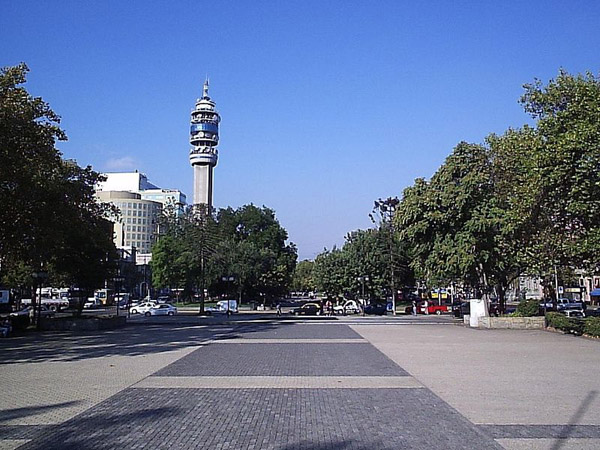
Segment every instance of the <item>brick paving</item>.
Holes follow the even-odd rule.
[[[132,389],[112,398],[58,427],[50,434],[25,444],[22,449],[54,448],[72,449],[157,448],[251,449],[256,448],[274,450],[313,449],[428,449],[501,448],[427,389],[364,389],[346,390],[322,389],[249,389],[231,390],[209,389],[179,390]],[[436,429],[431,428],[430,417],[435,417]]]
[[[43,334],[24,339],[0,341],[0,349],[6,357],[0,364],[0,378],[10,393],[9,402],[0,402],[0,450],[17,449],[241,449],[296,450],[458,449],[594,449],[600,441],[600,425],[562,424],[557,425],[474,423],[397,364],[406,344],[397,345],[393,351],[371,341],[382,333],[361,333],[362,326],[331,322],[203,323],[189,317],[186,321],[142,322],[119,331],[81,336]],[[380,329],[392,340],[403,333],[413,333],[404,325],[399,335],[394,328]],[[440,371],[441,378],[451,375]]]
[[[227,375],[244,376],[317,376],[321,375],[396,376],[406,375],[405,371],[371,345],[362,341],[354,344],[285,344],[275,343],[270,345],[249,343],[245,344],[211,345],[203,347],[157,372],[157,376],[210,376]]]
[[[6,448],[17,446],[27,440],[21,449],[66,449],[163,448],[308,450],[343,449],[428,449],[501,448],[490,435],[475,426],[346,325],[271,324],[262,326],[240,325],[231,329],[187,330],[196,337],[194,351],[181,348],[182,354],[168,365],[151,373],[141,373],[138,382],[52,427],[7,425],[10,413],[0,411],[0,437]],[[155,333],[146,347],[150,353],[154,345],[162,349],[167,334],[161,329],[162,340]],[[213,343],[215,338],[229,343],[225,345]],[[183,342],[184,333],[175,342]],[[135,348],[135,355],[144,350]],[[125,341],[123,348],[131,349]],[[177,380],[185,387],[177,387]]]

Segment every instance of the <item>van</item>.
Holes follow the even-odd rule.
[[[238,307],[237,300],[230,299],[232,300],[222,300],[217,302],[216,306],[213,311],[214,312],[227,312],[229,309],[229,312],[233,313],[237,313],[238,311]]]

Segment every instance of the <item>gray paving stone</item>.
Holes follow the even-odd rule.
[[[154,375],[163,376],[262,376],[330,376],[334,375],[375,376],[400,376],[408,374],[378,350],[368,343],[359,342],[354,344],[271,344],[267,346],[263,344],[235,344],[223,345],[215,344],[204,346],[159,371]]]
[[[21,449],[80,449],[146,448],[159,449],[173,448],[297,450],[354,449],[358,450],[389,449],[502,449],[494,440],[474,426],[427,389],[402,390],[392,389],[320,390],[288,389],[258,390],[252,389],[230,390],[210,389],[180,390],[129,389],[46,433],[25,445]]]
[[[576,438],[600,438],[600,425],[477,425],[477,428],[483,432],[497,439],[504,438],[538,439],[543,438],[559,439]]]
[[[300,323],[282,323],[280,324],[271,324],[266,326],[258,324],[253,327],[246,327],[242,335],[243,338],[254,339],[291,339],[295,338],[326,339],[363,339],[359,334],[346,325],[330,324],[321,324],[317,325]]]
[[[11,425],[0,425],[0,440],[11,440],[32,439],[51,430],[52,426],[34,425],[21,425],[17,426]]]

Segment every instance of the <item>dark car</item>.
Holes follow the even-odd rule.
[[[470,303],[468,302],[463,302],[459,303],[456,303],[452,305],[452,312],[455,317],[462,317],[466,315],[470,314]]]
[[[297,308],[294,308],[290,310],[290,314],[295,315],[319,315],[321,311],[321,306],[315,303],[307,303],[302,306]]]
[[[387,311],[387,305],[385,304],[370,304],[365,307],[365,314],[374,315],[385,315]]]

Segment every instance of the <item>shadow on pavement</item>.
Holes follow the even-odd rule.
[[[246,333],[258,330],[267,330],[289,325],[275,322],[257,323],[239,323],[227,322],[206,324],[195,320],[185,323],[166,320],[161,323],[148,323],[140,322],[129,324],[125,327],[117,330],[88,332],[78,334],[62,332],[58,333],[33,333],[0,341],[0,352],[2,356],[0,364],[43,362],[56,361],[74,361],[115,355],[126,356],[133,356],[166,352],[203,344],[212,339],[217,338],[221,339],[241,337]]]
[[[568,424],[561,428],[560,433],[560,438],[556,440],[550,450],[560,450],[566,443],[565,439],[567,439],[572,436],[576,428],[577,424],[581,418],[589,408],[590,405],[594,400],[598,393],[598,392],[592,389],[584,399],[577,410],[569,420]]]
[[[137,440],[148,443],[148,434],[157,434],[153,426],[160,420],[178,412],[178,408],[166,407],[137,410],[129,413],[120,414],[113,412],[107,412],[91,414],[85,413],[54,427],[51,433],[43,431],[30,442],[18,448],[23,449],[59,449],[63,450],[68,449],[79,450],[116,448],[115,444],[119,442],[119,436],[127,437],[130,442]],[[129,426],[132,422],[148,424],[144,431],[140,430],[129,435]],[[158,439],[162,442],[163,438],[158,435]]]
[[[59,403],[48,405],[43,405],[26,407],[9,409],[3,409],[0,413],[0,423],[20,418],[32,416],[39,414],[45,413],[49,410],[54,409],[75,406],[81,403],[78,399],[77,401],[71,401]]]

